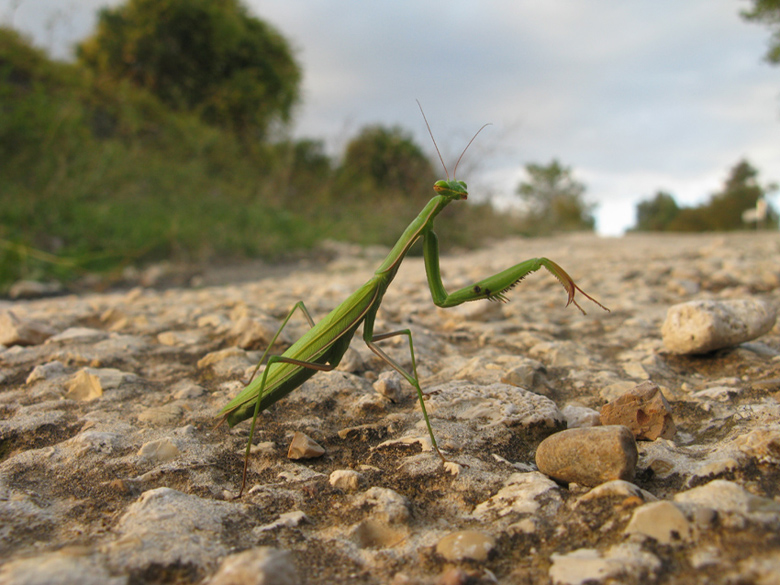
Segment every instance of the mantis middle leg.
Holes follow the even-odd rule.
[[[268,359],[261,381],[251,425],[249,438],[246,450],[241,489],[238,498],[242,494],[246,483],[249,458],[257,420],[268,374],[273,363],[288,363],[311,369],[322,371],[329,371],[333,369],[332,365],[301,361],[284,357],[280,355],[270,355]],[[298,301],[291,309],[268,344],[250,378],[247,384],[251,383],[276,340],[297,308],[301,310],[310,326],[314,328],[314,322],[303,301]]]
[[[424,402],[424,394],[421,388],[417,371],[411,331],[408,329],[401,330],[375,335],[370,331],[370,327],[367,323],[364,333],[364,340],[367,345],[372,351],[400,374],[416,389],[422,412],[434,450],[444,462],[448,462],[439,449],[431,425]],[[405,334],[408,339],[411,359],[412,373],[410,373],[393,359],[374,342]]]

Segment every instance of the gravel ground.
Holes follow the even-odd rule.
[[[780,583],[780,328],[774,322],[780,299],[780,238],[775,232],[703,235],[633,235],[613,240],[584,235],[507,242],[441,259],[444,282],[453,291],[530,257],[544,255],[560,263],[584,290],[609,307],[610,313],[578,296],[587,316],[565,304],[566,294],[550,274],[534,273],[509,293],[510,303],[479,301],[443,311],[432,305],[421,258],[407,258],[385,297],[374,332],[411,328],[419,371],[433,428],[451,463],[445,466],[432,450],[414,390],[366,348],[359,333],[336,371],[320,373],[260,416],[249,468],[247,492],[237,500],[249,423],[215,427],[218,412],[239,390],[292,304],[303,299],[316,321],[368,279],[384,252],[335,245],[333,259],[323,266],[257,275],[258,281],[159,291],[142,287],[120,292],[0,302],[0,497],[0,583],[210,583],[401,584],[560,583]],[[404,336],[382,342],[390,356],[409,367],[409,352]],[[295,315],[280,337],[279,351],[306,331],[306,321]],[[288,454],[293,437],[302,447]]]

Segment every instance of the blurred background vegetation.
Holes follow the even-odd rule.
[[[57,62],[10,28],[0,28],[0,293],[17,279],[72,280],[86,273],[101,273],[108,283],[126,267],[164,260],[198,265],[251,258],[282,260],[305,253],[325,238],[390,246],[432,195],[432,184],[441,175],[409,133],[401,127],[366,126],[351,139],[338,157],[329,156],[321,139],[289,139],[289,127],[300,99],[301,70],[286,39],[270,25],[250,15],[238,0],[128,0],[124,5],[100,11],[96,30],[77,47],[75,62]],[[594,205],[585,199],[585,186],[574,178],[572,169],[554,160],[546,165],[531,163],[525,166],[526,180],[517,186],[518,211],[499,212],[488,201],[452,206],[441,215],[442,246],[474,247],[491,238],[594,229]],[[679,208],[671,194],[661,192],[638,207],[636,229],[665,231],[744,229],[741,214],[774,186],[757,183],[757,172],[744,160],[733,169],[723,191],[699,208]],[[777,226],[777,214],[771,208],[763,227]]]

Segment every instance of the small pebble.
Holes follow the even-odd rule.
[[[81,370],[74,375],[66,385],[67,390],[65,397],[72,400],[83,401],[91,401],[100,398],[103,394],[103,388],[100,380],[98,376],[90,373],[85,370]]]
[[[155,463],[164,463],[172,460],[176,458],[180,455],[180,451],[172,441],[168,438],[164,438],[145,443],[138,452],[138,455],[143,458]]]
[[[66,371],[64,364],[56,360],[54,361],[36,366],[26,379],[26,384],[31,384],[37,381],[51,379],[64,374]]]
[[[657,501],[657,498],[649,492],[640,488],[636,485],[627,481],[621,480],[612,480],[599,485],[592,489],[579,498],[578,503],[585,502],[606,497],[639,498],[643,503]]]
[[[449,534],[441,539],[436,546],[436,552],[449,561],[461,561],[467,559],[479,561],[486,561],[495,547],[495,540],[490,536],[483,532],[472,530],[463,530]]]
[[[572,405],[568,405],[561,410],[567,422],[567,428],[576,428],[596,426],[602,424],[599,412],[593,409],[582,406]]]
[[[346,491],[357,491],[362,475],[356,471],[345,469],[343,470],[336,470],[331,473],[329,477],[329,483],[334,487]]]
[[[394,371],[387,371],[380,374],[378,378],[373,384],[374,390],[386,398],[392,401],[397,401],[399,398],[402,390],[400,376]]]
[[[324,455],[325,449],[309,436],[303,433],[296,431],[293,437],[288,450],[287,457],[295,460],[316,458]]]

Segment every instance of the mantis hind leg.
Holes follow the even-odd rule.
[[[243,493],[247,479],[248,465],[252,443],[255,432],[257,419],[259,415],[261,403],[265,388],[268,373],[272,365],[278,363],[287,363],[314,370],[321,371],[330,371],[334,369],[333,365],[299,360],[278,355],[273,355],[268,358],[267,366],[263,372],[253,415],[245,456],[242,479],[242,484],[237,498],[240,498]]]
[[[433,448],[445,464],[447,460],[441,452],[438,447],[424,402],[424,395],[420,385],[416,367],[416,361],[413,346],[412,335],[410,329],[405,329],[371,336],[370,339],[365,339],[366,344],[372,351],[400,374],[416,389],[423,416],[427,427]],[[412,374],[385,353],[375,342],[384,340],[398,335],[404,335],[408,337],[411,360]]]
[[[331,365],[300,361],[278,355],[272,355],[268,358],[259,389],[251,426],[245,457],[241,489],[238,496],[240,498],[245,487],[247,477],[248,463],[257,420],[260,411],[260,407],[264,392],[268,373],[272,364],[277,363],[289,363],[316,370],[327,371],[333,369]],[[303,301],[298,301],[291,309],[270,341],[262,355],[247,384],[251,383],[270,350],[294,313],[297,308],[301,310],[310,326],[314,328],[314,322]]]

